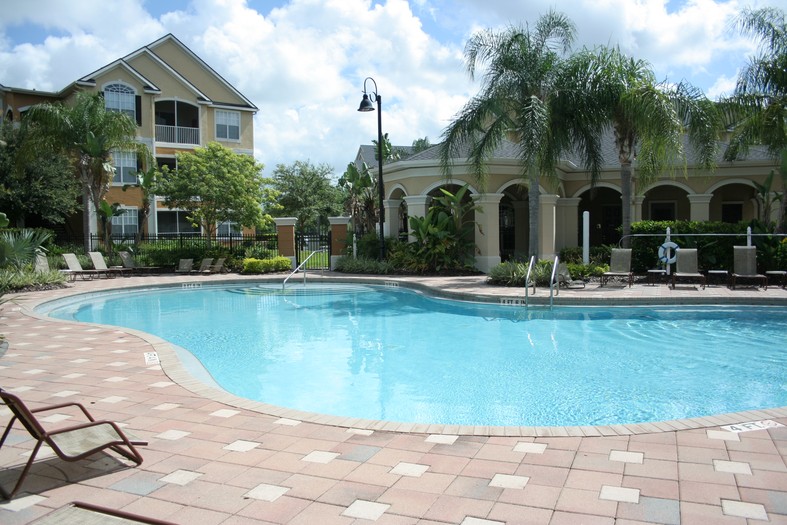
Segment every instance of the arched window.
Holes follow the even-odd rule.
[[[109,84],[104,89],[105,109],[112,111],[119,111],[128,115],[132,120],[137,121],[136,108],[135,93],[133,89],[123,84]]]

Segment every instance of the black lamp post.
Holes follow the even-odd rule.
[[[357,111],[364,112],[374,111],[373,101],[377,103],[378,117],[378,180],[379,206],[379,216],[380,260],[385,260],[384,220],[384,203],[383,168],[383,139],[381,119],[381,100],[376,83],[373,78],[368,77],[364,80],[363,91],[363,97],[360,105]],[[367,93],[366,85],[367,81],[371,81],[374,85],[374,90],[372,93],[373,99]]]

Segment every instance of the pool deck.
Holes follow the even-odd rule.
[[[787,523],[787,426],[737,432],[721,428],[728,424],[767,420],[787,425],[787,407],[688,420],[604,427],[464,427],[350,420],[297,412],[235,398],[192,379],[163,340],[131,330],[47,319],[31,311],[36,304],[73,294],[128,287],[169,285],[186,286],[250,279],[230,274],[203,276],[151,276],[79,281],[62,290],[30,293],[0,310],[0,330],[10,345],[0,360],[0,385],[34,406],[81,401],[97,418],[114,420],[150,444],[140,448],[145,463],[133,468],[108,453],[70,464],[42,452],[16,499],[0,503],[0,524],[27,524],[73,501],[83,501],[181,524],[461,524],[470,525],[515,524],[548,525],[726,524]],[[746,286],[731,290],[722,285],[708,287],[635,284],[631,289],[615,283],[604,287],[589,283],[584,290],[561,290],[553,304],[787,304],[787,290],[775,285],[764,290]],[[385,282],[431,289],[440,295],[496,302],[522,302],[524,290],[489,286],[482,277],[377,278],[309,275],[310,282],[338,278],[360,282]],[[0,452],[0,486],[11,489],[34,443],[17,423]],[[45,420],[52,425],[76,423],[76,416],[58,409]],[[548,292],[539,287],[530,304],[548,304]],[[163,365],[145,364],[145,352],[157,352]],[[5,407],[0,412],[3,428],[11,416]],[[263,279],[281,282],[281,275]]]

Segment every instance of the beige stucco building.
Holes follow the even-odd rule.
[[[439,193],[439,187],[455,187],[469,183],[473,198],[482,207],[476,214],[477,268],[485,272],[505,259],[527,253],[529,229],[528,196],[529,188],[517,158],[517,145],[506,141],[499,148],[488,162],[488,177],[484,186],[480,187],[464,159],[457,159],[447,181],[440,169],[437,146],[384,166],[385,212],[385,236],[407,233],[407,216],[424,216],[429,208],[431,198]],[[693,155],[688,147],[685,174],[681,165],[646,186],[637,182],[635,161],[633,198],[630,204],[632,220],[686,220],[735,222],[761,218],[763,204],[758,197],[754,182],[762,184],[770,171],[779,167],[763,148],[753,148],[745,160],[724,163],[722,156],[725,144],[720,143],[717,167],[711,174],[694,168]],[[580,159],[565,159],[552,177],[542,177],[539,191],[539,258],[551,258],[563,248],[581,246],[582,212],[589,211],[590,245],[618,243],[621,212],[620,170],[613,141],[610,135],[606,141],[604,170],[593,186]],[[371,166],[377,166],[366,159],[374,156],[371,146],[361,146],[355,162],[365,161]],[[779,210],[777,205],[772,211],[771,220],[776,221]]]
[[[252,155],[254,141],[253,118],[258,109],[255,105],[173,35],[169,34],[77,80],[56,93],[0,86],[0,109],[5,119],[18,122],[29,106],[43,102],[69,102],[78,91],[97,91],[103,94],[107,108],[128,114],[137,124],[137,140],[147,145],[159,165],[175,166],[177,152],[187,152],[215,141],[239,153]],[[116,174],[105,200],[121,205],[126,212],[113,220],[113,233],[134,234],[140,226],[150,234],[173,234],[193,232],[194,228],[180,211],[166,208],[154,198],[147,224],[138,224],[138,211],[142,205],[142,194],[138,187],[122,191],[123,186],[137,184],[136,170],[141,167],[136,155],[131,152],[116,151],[113,155]],[[219,233],[239,230],[235,224],[219,224]],[[74,234],[80,235],[82,222],[77,218],[73,223]],[[91,232],[96,232],[96,217],[91,217]]]

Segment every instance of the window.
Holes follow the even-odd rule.
[[[105,87],[104,92],[105,108],[110,111],[118,111],[127,114],[132,120],[137,121],[136,110],[136,104],[135,93],[133,89],[122,84],[112,84]]]
[[[187,218],[187,212],[183,211],[173,211],[168,210],[157,212],[158,235],[170,235],[189,234],[200,235],[200,228],[193,226]]]
[[[122,208],[123,213],[124,214],[112,217],[112,237],[127,237],[134,236],[138,231],[138,208],[134,207],[129,207],[127,208]]]
[[[220,139],[238,141],[240,140],[240,113],[235,111],[230,111],[216,110],[216,138]]]
[[[226,221],[219,224],[217,228],[216,233],[217,237],[226,237],[230,235],[237,236],[243,235],[242,234],[241,226],[234,222],[230,221]]]
[[[133,184],[137,184],[137,160],[135,152],[114,150],[112,153],[113,164],[115,169],[113,183],[118,185]]]

